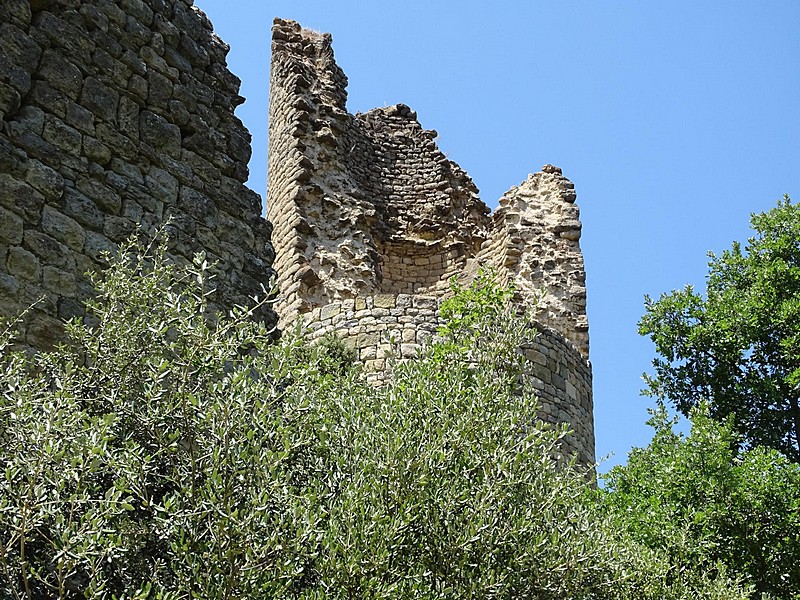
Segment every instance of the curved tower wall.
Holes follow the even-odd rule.
[[[381,294],[334,301],[303,314],[303,320],[313,341],[329,333],[336,333],[355,349],[369,380],[379,383],[390,375],[393,362],[416,357],[421,350],[435,335],[438,327],[443,324],[439,317],[439,312],[442,296],[402,294]],[[567,455],[576,454],[579,461],[590,465],[595,460],[593,419],[591,367],[570,342],[556,332],[546,327],[538,327],[538,333],[521,346],[527,360],[523,375],[536,391],[541,406],[540,419],[552,424],[569,423],[574,434],[565,439],[562,447]]]
[[[515,284],[520,305],[539,306],[535,316],[540,334],[523,347],[529,366],[526,375],[540,394],[543,420],[570,423],[575,433],[567,446],[586,462],[595,461],[584,264],[579,242],[581,229],[574,185],[550,164],[505,194],[492,215],[469,176],[436,147],[437,132],[424,129],[411,109],[401,104],[354,115],[346,111],[346,77],[334,60],[330,35],[308,31],[295,22],[276,19],[273,29],[269,129],[269,183],[266,214],[275,225],[276,266],[281,290],[277,310],[285,325],[301,317],[316,336],[335,331],[356,349],[368,375],[377,382],[387,375],[389,356],[400,360],[414,356],[439,326],[438,306],[449,291],[449,279],[454,275],[467,284],[482,266],[493,266],[500,277]]]

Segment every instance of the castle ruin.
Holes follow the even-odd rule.
[[[215,265],[219,308],[248,303],[277,273],[280,290],[277,311],[284,323],[302,317],[315,337],[334,330],[356,349],[368,375],[382,377],[389,353],[412,358],[438,326],[438,308],[453,275],[468,283],[480,266],[493,266],[500,276],[515,283],[521,304],[536,304],[540,333],[523,348],[530,364],[527,375],[540,395],[544,420],[570,423],[576,434],[568,442],[583,462],[594,462],[594,439],[583,260],[579,245],[581,229],[573,185],[550,165],[506,193],[492,215],[468,175],[436,148],[436,133],[422,128],[413,110],[401,104],[351,116],[346,109],[346,76],[334,61],[330,35],[305,31],[297,23],[277,19],[273,30],[267,220],[262,217],[262,199],[246,187],[251,137],[233,111],[241,102],[238,79],[226,68],[227,45],[214,34],[209,19],[188,0],[5,0],[0,7],[0,315],[12,316],[33,305],[21,327],[22,345],[46,349],[62,337],[64,319],[83,314],[82,302],[91,294],[85,273],[104,268],[103,251],[112,250],[139,227],[148,234],[170,220],[172,258],[181,264],[202,250]],[[278,315],[266,307],[257,316],[271,326],[277,323]]]
[[[386,374],[388,356],[413,357],[438,326],[438,305],[448,292],[451,276],[468,283],[481,266],[492,266],[500,277],[516,286],[519,304],[534,307],[540,333],[524,347],[530,369],[527,375],[540,395],[544,420],[570,423],[576,434],[568,442],[583,461],[594,462],[594,438],[584,264],[579,242],[581,227],[574,186],[551,164],[507,192],[492,215],[469,176],[436,147],[437,132],[423,129],[412,109],[401,104],[352,115],[346,109],[346,76],[334,60],[331,35],[305,30],[297,22],[276,19],[273,29],[269,126],[269,175],[267,217],[275,226],[273,234],[281,295],[277,310],[285,323],[302,316],[315,337],[334,331],[356,348],[368,374],[379,380]]]

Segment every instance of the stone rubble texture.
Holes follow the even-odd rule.
[[[148,235],[169,220],[170,255],[183,264],[201,250],[216,264],[217,306],[248,305],[273,276],[271,226],[262,216],[262,199],[246,187],[251,136],[233,112],[243,100],[238,94],[240,82],[226,67],[227,45],[216,36],[207,17],[187,0],[4,0],[0,5],[0,315],[11,318],[33,305],[21,325],[22,346],[47,349],[63,337],[62,320],[83,314],[82,303],[91,293],[85,273],[104,268],[103,251],[112,251],[139,227]],[[263,309],[257,316],[272,326],[278,320],[272,309]]]
[[[410,107],[400,104],[354,115],[346,111],[346,76],[334,60],[331,35],[306,30],[294,21],[276,19],[273,28],[269,125],[269,173],[267,216],[273,224],[280,295],[277,310],[285,325],[302,318],[316,338],[334,331],[356,348],[370,378],[380,383],[389,373],[391,361],[414,357],[439,326],[438,306],[450,290],[449,279],[455,275],[464,285],[474,278],[480,267],[493,266],[497,275],[516,286],[519,305],[533,308],[539,334],[522,347],[530,366],[525,375],[540,395],[543,419],[552,423],[568,422],[576,433],[567,440],[567,448],[585,462],[594,462],[594,432],[584,265],[579,243],[581,229],[574,185],[550,164],[501,197],[499,207],[492,215],[469,176],[436,147],[437,132],[423,129]]]

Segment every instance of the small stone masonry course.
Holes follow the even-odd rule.
[[[581,229],[574,185],[550,164],[504,195],[492,215],[469,176],[436,147],[437,132],[424,129],[413,110],[402,104],[353,115],[346,110],[346,76],[334,60],[331,35],[305,30],[297,22],[276,19],[273,27],[269,127],[269,182],[266,214],[275,225],[276,265],[281,293],[277,311],[286,324],[301,317],[316,337],[335,331],[357,349],[369,377],[378,382],[387,376],[387,358],[404,359],[414,356],[439,326],[438,307],[454,275],[466,285],[482,266],[492,266],[500,277],[515,284],[520,305],[535,306],[538,335],[523,348],[530,366],[525,375],[541,396],[543,419],[553,423],[569,422],[575,433],[567,445],[584,462],[594,462],[594,434],[584,265],[579,243]]]
[[[35,303],[23,325],[23,345],[45,349],[62,337],[62,320],[82,313],[82,303],[91,292],[83,273],[103,268],[102,251],[112,251],[139,226],[147,235],[170,219],[171,255],[178,263],[190,260],[196,251],[205,251],[210,262],[215,260],[219,306],[246,305],[272,277],[271,225],[262,218],[262,198],[244,186],[251,151],[249,134],[233,111],[244,100],[238,94],[240,81],[226,68],[227,45],[214,35],[209,19],[188,0],[4,0],[0,5],[0,314],[9,318]],[[276,323],[276,314],[267,308],[257,316],[270,324]]]

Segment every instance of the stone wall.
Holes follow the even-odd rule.
[[[589,345],[584,263],[579,243],[582,228],[573,184],[562,175],[561,169],[547,164],[542,171],[531,175],[520,185],[509,190],[500,200],[498,209],[493,213],[493,230],[490,239],[478,255],[479,262],[494,264],[504,271],[517,287],[520,302],[536,307],[535,314],[538,320],[567,338],[584,357],[588,357]]]
[[[436,305],[449,291],[448,280],[453,276],[468,284],[482,266],[492,266],[500,277],[516,285],[518,303],[536,308],[535,316],[543,333],[525,350],[531,360],[531,375],[543,397],[543,413],[553,421],[570,421],[577,434],[574,450],[587,460],[595,458],[584,263],[579,244],[581,229],[574,185],[550,164],[504,195],[496,212],[492,215],[468,175],[436,147],[437,132],[424,129],[411,109],[401,104],[352,115],[346,111],[347,78],[334,60],[331,36],[303,29],[297,22],[276,19],[273,29],[270,105],[268,216],[275,225],[276,267],[280,275],[279,315],[287,324],[300,316],[317,332],[337,331],[354,344],[372,378],[384,377],[388,352],[402,359],[411,356],[437,325]]]
[[[102,251],[111,251],[139,225],[146,234],[171,219],[171,255],[180,263],[203,249],[216,266],[219,305],[246,304],[272,276],[271,226],[261,217],[262,199],[245,186],[251,137],[233,111],[240,102],[239,81],[226,67],[227,45],[214,35],[209,19],[188,0],[6,0],[0,6],[0,314],[11,317],[35,303],[23,326],[24,344],[44,349],[61,337],[61,320],[82,313],[82,302],[91,292],[83,274],[103,267]],[[258,317],[274,324],[275,314],[265,309]]]
[[[268,218],[276,224],[275,240],[280,240],[276,264],[285,301],[277,310],[287,318],[331,301],[380,292],[424,293],[442,287],[449,276],[463,272],[463,258],[478,251],[490,226],[489,209],[477,198],[477,189],[465,172],[440,152],[434,143],[437,133],[423,129],[412,110],[402,104],[353,116],[345,110],[347,78],[334,61],[330,35],[311,32],[290,21],[276,20],[273,35],[270,108]]]
[[[331,333],[337,334],[356,351],[368,380],[379,383],[390,375],[393,362],[415,358],[435,335],[442,322],[439,316],[441,296],[399,293],[352,298],[334,301],[303,314],[302,319],[312,341]],[[570,342],[548,328],[539,326],[521,349],[527,360],[523,375],[529,385],[536,391],[541,407],[540,416],[544,421],[555,425],[568,423],[574,432],[563,441],[563,451],[569,455],[576,454],[583,463],[594,463],[594,443],[591,368]]]
[[[303,314],[303,322],[312,341],[331,333],[336,333],[350,346],[355,349],[368,380],[381,383],[387,375],[389,368],[388,358],[405,359],[416,357],[422,348],[435,334],[440,323],[439,314],[440,298],[422,295],[400,294],[380,294],[334,301]]]

